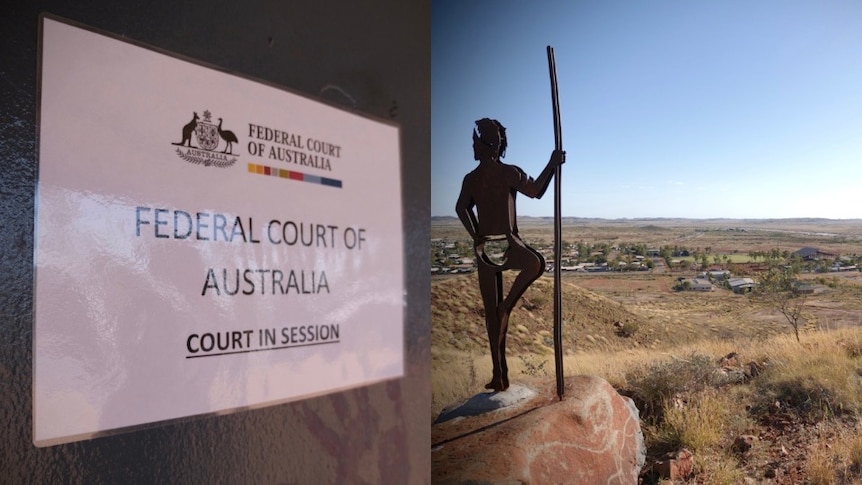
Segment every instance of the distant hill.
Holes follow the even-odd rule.
[[[689,224],[696,223],[715,223],[730,224],[735,223],[779,225],[784,224],[833,224],[842,225],[862,223],[862,218],[846,219],[814,218],[809,217],[793,218],[765,218],[761,219],[735,218],[685,218],[663,217],[631,218],[601,218],[579,217],[562,217],[563,223],[607,223],[611,224],[628,223],[642,224],[649,223]],[[553,223],[553,217],[547,216],[519,216],[517,220],[522,221],[546,222]],[[459,222],[458,218],[453,216],[431,216],[431,222]]]
[[[775,219],[742,219],[720,218],[698,219],[674,218],[628,218],[612,219],[573,217],[562,217],[562,230],[584,228],[643,229],[649,231],[656,231],[662,229],[679,229],[684,228],[700,230],[739,230],[807,233],[823,235],[841,235],[862,237],[862,219],[795,218]],[[553,228],[553,217],[544,217],[518,216],[519,228],[549,229]],[[431,227],[463,229],[458,218],[451,216],[432,216]]]

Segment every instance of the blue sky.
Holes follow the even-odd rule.
[[[862,218],[862,1],[549,1],[532,3],[508,0],[432,1],[432,216],[452,215],[463,176],[476,166],[471,150],[473,121],[485,117],[497,118],[507,129],[509,145],[504,162],[517,165],[536,178],[555,147],[546,46],[554,47],[559,85],[563,147],[568,152],[562,179],[562,216],[614,218],[663,217],[787,218],[793,217]],[[518,196],[518,215],[553,216],[553,185],[541,201]]]

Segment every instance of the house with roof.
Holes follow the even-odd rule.
[[[796,281],[793,284],[793,289],[795,293],[802,294],[811,294],[815,293],[815,287],[812,283]]]
[[[680,277],[678,280],[675,289],[679,290],[696,291],[705,291],[703,292],[713,291],[714,287],[710,280],[702,278],[693,278],[689,279]]]
[[[730,278],[731,272],[727,270],[711,270],[701,273],[701,278],[709,278],[721,281],[725,280]]]
[[[750,292],[755,288],[756,284],[752,278],[742,277],[744,278],[731,278],[728,280],[728,284],[731,290],[735,293],[743,293]]]
[[[694,278],[690,280],[691,284],[690,289],[693,291],[712,291],[714,288],[712,283],[710,280],[701,278]]]
[[[798,257],[804,261],[818,261],[824,259],[837,259],[838,255],[836,254],[821,250],[815,247],[804,247],[791,254]]]

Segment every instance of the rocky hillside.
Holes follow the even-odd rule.
[[[564,281],[562,287],[563,336],[565,352],[570,354],[577,350],[607,349],[617,350],[648,345],[660,338],[661,328],[622,305],[607,298]],[[482,303],[476,273],[432,280],[431,295],[432,323],[432,347],[484,352],[488,346]],[[508,348],[513,354],[526,353],[553,353],[553,279],[544,275],[532,285],[518,303],[510,319]]]

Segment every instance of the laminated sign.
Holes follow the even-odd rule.
[[[51,18],[42,18],[39,123],[39,168],[36,209],[33,405],[34,442],[38,447],[69,442],[176,418],[272,405],[403,376],[404,267],[402,246],[399,127],[352,113],[258,82]]]

